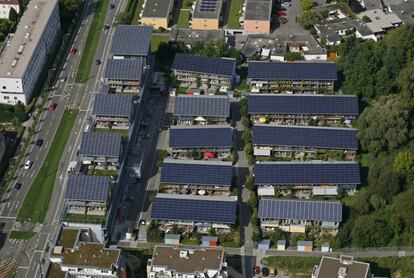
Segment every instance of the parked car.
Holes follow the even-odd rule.
[[[288,19],[284,17],[279,17],[279,19],[280,23],[284,24],[288,22]]]
[[[73,56],[74,55],[77,53],[77,48],[72,47],[70,50],[70,52]]]
[[[111,4],[110,7],[110,9],[114,9],[115,8],[115,4]]]
[[[106,24],[105,23],[104,30],[109,30],[110,29],[110,25]]]
[[[96,65],[100,65],[102,61],[100,59],[96,59],[96,62],[95,60]]]
[[[288,16],[286,15],[288,14],[284,11],[279,11],[279,13],[278,13],[280,17]]]
[[[34,162],[32,162],[29,160],[27,160],[24,166],[25,171],[26,170],[29,170],[31,167],[33,163]]]
[[[38,139],[36,142],[36,146],[39,147],[41,147],[43,144],[44,140],[42,139]]]
[[[17,191],[21,189],[20,188],[22,187],[22,184],[18,182],[17,182],[14,187]]]
[[[57,105],[57,103],[53,101],[50,102],[48,107],[49,111],[54,111],[56,109]]]
[[[254,270],[253,268],[254,271],[254,274],[260,274],[260,266],[254,266]]]
[[[282,7],[286,7],[286,8],[291,6],[291,4],[289,3],[282,3],[281,5]]]
[[[269,275],[269,268],[265,267],[262,267],[262,277],[268,277]]]

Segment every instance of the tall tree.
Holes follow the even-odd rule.
[[[12,8],[14,7],[10,8],[9,15],[9,20],[12,22],[17,22],[18,20],[18,14],[14,8]]]

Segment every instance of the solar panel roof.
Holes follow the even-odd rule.
[[[360,184],[360,177],[359,164],[355,162],[333,162],[310,161],[306,162],[264,162],[256,163],[254,171],[255,177],[255,184],[262,185],[316,185],[325,184],[329,185],[352,184]]]
[[[74,201],[93,201],[106,202],[108,198],[109,182],[109,177],[103,176],[72,175],[68,175],[68,184],[66,194],[66,199]]]
[[[282,114],[289,115],[293,114],[310,115],[347,115],[358,116],[358,99],[356,96],[346,95],[315,95],[293,94],[252,94],[248,96],[248,110],[249,114]]]
[[[338,201],[335,202],[321,201],[293,200],[285,199],[265,199],[267,198],[259,200],[259,218],[264,219],[279,219],[300,220],[321,221],[342,222],[342,204]]]
[[[146,56],[150,50],[150,46],[152,31],[153,27],[149,26],[125,25],[117,25],[112,41],[111,53],[118,55],[144,56]]]
[[[99,156],[115,158],[119,158],[121,153],[121,136],[114,134],[109,133],[91,132],[84,132],[82,135],[79,151],[79,155],[92,156]]]
[[[186,126],[180,127],[171,127],[169,131],[169,146],[172,148],[228,148],[232,147],[232,130],[230,126]]]
[[[178,70],[182,71],[200,73],[213,74],[231,77],[234,73],[236,65],[235,59],[226,58],[210,57],[198,56],[186,54],[177,53],[174,58],[174,60],[171,68],[174,70]]]
[[[159,193],[154,199],[152,203],[151,218],[161,220],[190,221],[208,223],[213,223],[234,224],[236,220],[237,197],[225,197],[203,196],[168,194],[163,194]]]
[[[129,118],[131,114],[132,106],[132,95],[110,94],[98,94],[95,96],[92,114],[100,116],[121,117],[125,117]]]
[[[230,99],[226,96],[175,96],[174,111],[174,115],[179,116],[200,116],[221,117],[226,118],[230,116]]]
[[[309,127],[295,126],[267,125],[254,125],[252,129],[252,137],[253,145],[266,146],[274,146],[297,147],[312,148],[331,149],[358,150],[358,142],[356,133],[356,129],[346,128]]]
[[[195,185],[218,186],[230,187],[231,185],[233,173],[232,168],[232,162],[214,161],[206,161],[184,160],[165,159],[161,167],[161,183],[188,185]]]
[[[337,80],[337,71],[335,63],[307,62],[274,62],[252,61],[248,63],[248,78],[255,80]]]
[[[141,59],[108,59],[106,66],[106,70],[105,73],[104,78],[108,79],[125,80],[140,81],[143,71],[144,61]]]

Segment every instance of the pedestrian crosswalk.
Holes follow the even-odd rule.
[[[14,259],[10,258],[8,258],[0,263],[0,278],[6,278],[13,277],[14,274],[17,270],[17,263]]]

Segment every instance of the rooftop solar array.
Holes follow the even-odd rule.
[[[218,198],[207,196],[194,196],[170,194],[157,194],[152,203],[151,218],[160,220],[201,222],[204,223],[213,223],[234,224],[236,220],[236,216],[237,198],[226,197]]]
[[[68,184],[66,194],[66,199],[74,201],[93,201],[106,202],[108,198],[109,182],[109,177],[103,176],[72,175],[68,175]]]
[[[337,80],[337,71],[335,63],[309,62],[274,62],[252,61],[248,63],[248,78],[255,80]]]
[[[333,149],[356,150],[358,149],[358,142],[356,133],[356,129],[346,128],[307,127],[272,125],[254,125],[252,129],[252,137],[253,145],[264,146],[273,146],[296,147],[310,148]]]
[[[261,199],[259,202],[259,210],[258,215],[260,219],[277,219],[300,220],[319,221],[338,222],[342,222],[342,204],[338,201],[334,202],[322,201],[289,200],[287,199]]]
[[[169,131],[170,132],[169,139],[169,147],[174,148],[228,148],[232,147],[232,130],[230,126],[187,126],[185,127],[171,127]]]
[[[98,94],[95,96],[92,114],[98,116],[121,117],[125,117],[129,118],[131,114],[132,106],[132,95],[110,94]]]
[[[195,116],[220,117],[225,118],[229,117],[230,113],[230,99],[226,96],[175,96],[174,115],[179,116]]]
[[[177,53],[174,58],[174,60],[171,69],[175,70],[205,74],[212,74],[224,76],[232,77],[235,71],[236,63],[235,59],[226,58],[210,57],[197,56],[193,55]]]
[[[161,167],[161,183],[188,185],[196,185],[219,186],[230,187],[231,185],[233,173],[232,168],[232,162],[212,161],[205,161],[183,160],[165,159]]]
[[[346,95],[314,95],[292,94],[252,94],[248,96],[248,110],[249,114],[279,114],[290,115],[294,114],[309,115],[347,115],[358,116],[358,100],[356,96]]]
[[[105,73],[103,77],[107,79],[140,81],[143,73],[144,59],[109,59],[107,61]]]
[[[217,10],[218,6],[218,0],[201,0],[199,10],[202,12],[213,12]]]
[[[150,50],[150,45],[153,27],[150,26],[124,25],[117,25],[112,41],[111,53],[115,55],[136,56],[146,56]]]
[[[308,162],[264,162],[256,163],[255,168],[255,184],[260,185],[318,185],[322,184],[327,185],[354,184],[360,184],[360,177],[359,164],[355,162],[332,162],[310,161]]]
[[[114,134],[109,133],[91,132],[84,132],[82,135],[79,151],[79,155],[90,156],[98,156],[114,158],[119,158],[121,151],[121,136]]]

